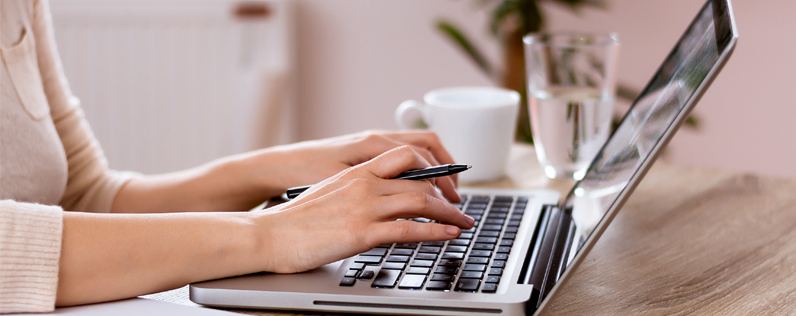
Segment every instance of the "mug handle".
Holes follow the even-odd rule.
[[[417,101],[413,100],[408,100],[401,103],[396,110],[395,115],[396,122],[401,130],[409,130],[413,128],[405,123],[405,114],[409,111],[413,109],[420,111],[422,117],[425,121],[424,109],[423,104]]]

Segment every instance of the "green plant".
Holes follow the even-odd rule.
[[[437,29],[451,40],[490,78],[498,84],[506,88],[518,91],[521,95],[521,105],[527,104],[524,58],[522,38],[525,34],[538,32],[544,29],[544,14],[539,4],[544,1],[562,5],[577,14],[583,6],[606,10],[609,6],[605,0],[475,0],[480,7],[490,11],[488,26],[491,35],[497,39],[503,54],[501,67],[496,67],[484,56],[479,48],[453,23],[444,19],[437,21]],[[530,120],[527,106],[520,106],[516,132],[516,139],[528,143],[533,143],[530,125]],[[633,101],[639,95],[639,91],[621,83],[617,83],[616,97]],[[697,127],[698,120],[691,116],[686,123],[690,126]]]

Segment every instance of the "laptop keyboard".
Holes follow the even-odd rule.
[[[495,293],[499,284],[520,223],[528,202],[527,197],[464,195],[461,203],[453,204],[475,219],[474,228],[463,230],[458,238],[448,241],[385,244],[358,255],[341,281],[339,286],[353,286],[358,282],[366,282],[372,280],[370,287],[403,290],[417,290]],[[423,218],[410,219],[421,222],[431,222],[431,220]]]

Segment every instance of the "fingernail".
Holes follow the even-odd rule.
[[[458,228],[453,226],[447,226],[446,229],[446,233],[450,235],[458,236],[460,232]]]
[[[470,225],[474,225],[474,219],[470,216],[466,214],[465,213],[465,218],[466,222]]]

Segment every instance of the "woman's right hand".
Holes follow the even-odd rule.
[[[409,146],[402,146],[387,152],[369,161],[350,168],[313,186],[296,200],[252,214],[261,228],[265,270],[280,273],[301,272],[361,253],[385,243],[450,240],[460,235],[460,228],[472,228],[474,220],[446,201],[435,189],[434,180],[401,180],[389,179],[407,170],[429,167],[430,163]],[[423,223],[401,219],[423,217],[439,221],[439,223]]]

